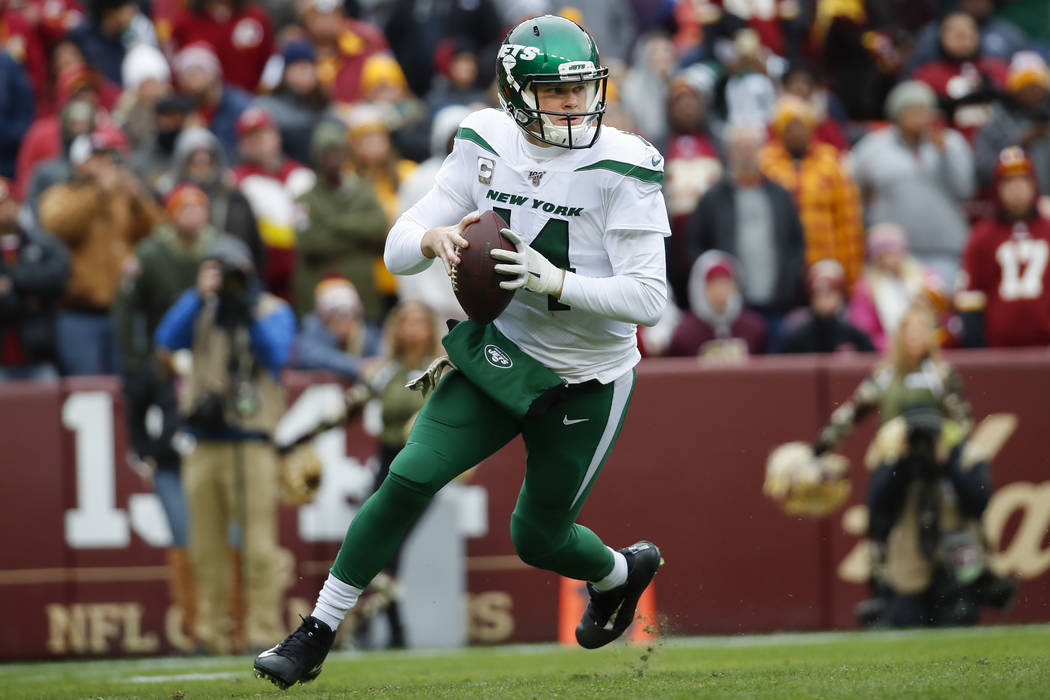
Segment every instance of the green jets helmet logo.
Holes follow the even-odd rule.
[[[597,140],[605,110],[608,69],[601,65],[596,44],[584,29],[570,20],[552,15],[546,15],[521,22],[509,32],[497,53],[496,64],[499,103],[527,135],[543,143],[568,148],[589,148]],[[540,108],[540,89],[551,85],[568,86],[581,85],[586,89],[572,92],[579,101],[578,106],[562,107],[573,111],[559,111]]]
[[[484,347],[484,354],[487,361],[493,366],[499,369],[508,369],[513,366],[513,362],[511,358],[497,346],[489,344]]]

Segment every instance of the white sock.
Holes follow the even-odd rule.
[[[628,571],[626,557],[620,552],[607,547],[613,555],[614,559],[614,566],[608,575],[599,581],[591,583],[598,591],[607,591],[622,585],[626,582]]]
[[[362,590],[340,580],[330,573],[320,592],[314,609],[311,615],[325,623],[334,631],[336,630],[347,613],[357,602]]]

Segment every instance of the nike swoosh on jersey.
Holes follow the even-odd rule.
[[[569,426],[578,423],[585,422],[590,420],[589,418],[575,419],[569,419],[566,414],[563,418],[563,425]]]

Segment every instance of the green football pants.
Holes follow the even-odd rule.
[[[587,383],[569,387],[567,398],[539,418],[521,420],[505,411],[457,371],[445,376],[429,398],[413,426],[407,444],[391,465],[390,474],[353,519],[331,571],[338,579],[362,589],[390,562],[411,524],[420,516],[433,496],[447,483],[497,451],[521,432],[527,451],[526,475],[511,520],[511,537],[518,555],[527,564],[579,580],[597,581],[612,572],[613,556],[593,531],[574,523],[618,435],[631,398],[635,378],[632,370],[610,384]]]

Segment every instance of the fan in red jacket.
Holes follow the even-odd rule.
[[[254,3],[241,0],[222,0],[207,2],[195,0],[184,9],[176,10],[172,25],[172,39],[177,49],[198,42],[206,42],[213,47],[220,61],[225,81],[254,94],[267,61],[274,52],[274,31],[272,22],[266,9]]]
[[[44,47],[40,35],[24,15],[25,11],[12,7],[6,2],[0,4],[3,8],[0,12],[0,49],[7,53],[23,67],[33,87],[37,108],[36,115],[44,115],[50,113],[52,106],[49,97],[50,89],[47,64]]]
[[[294,270],[296,238],[296,198],[313,187],[316,179],[312,170],[283,155],[281,136],[271,115],[258,107],[250,107],[241,114],[237,121],[236,127],[242,163],[233,169],[234,183],[248,200],[258,223],[259,231],[266,250],[266,264],[261,276],[269,291],[286,300],[291,300],[291,282]]]
[[[1038,189],[1032,162],[1020,147],[1012,146],[1000,152],[995,173],[995,188],[999,210],[999,217],[979,221],[974,228],[964,255],[964,271],[955,303],[963,318],[964,344],[971,347],[1047,346],[1050,342],[1050,221],[1040,216],[1036,204]]]
[[[972,143],[977,131],[988,122],[991,107],[1005,84],[1008,66],[1003,60],[980,55],[980,36],[976,22],[971,15],[961,12],[948,14],[942,21],[940,33],[940,57],[919,67],[912,77],[929,85],[936,93],[942,108],[949,117],[953,127],[962,133]]]

